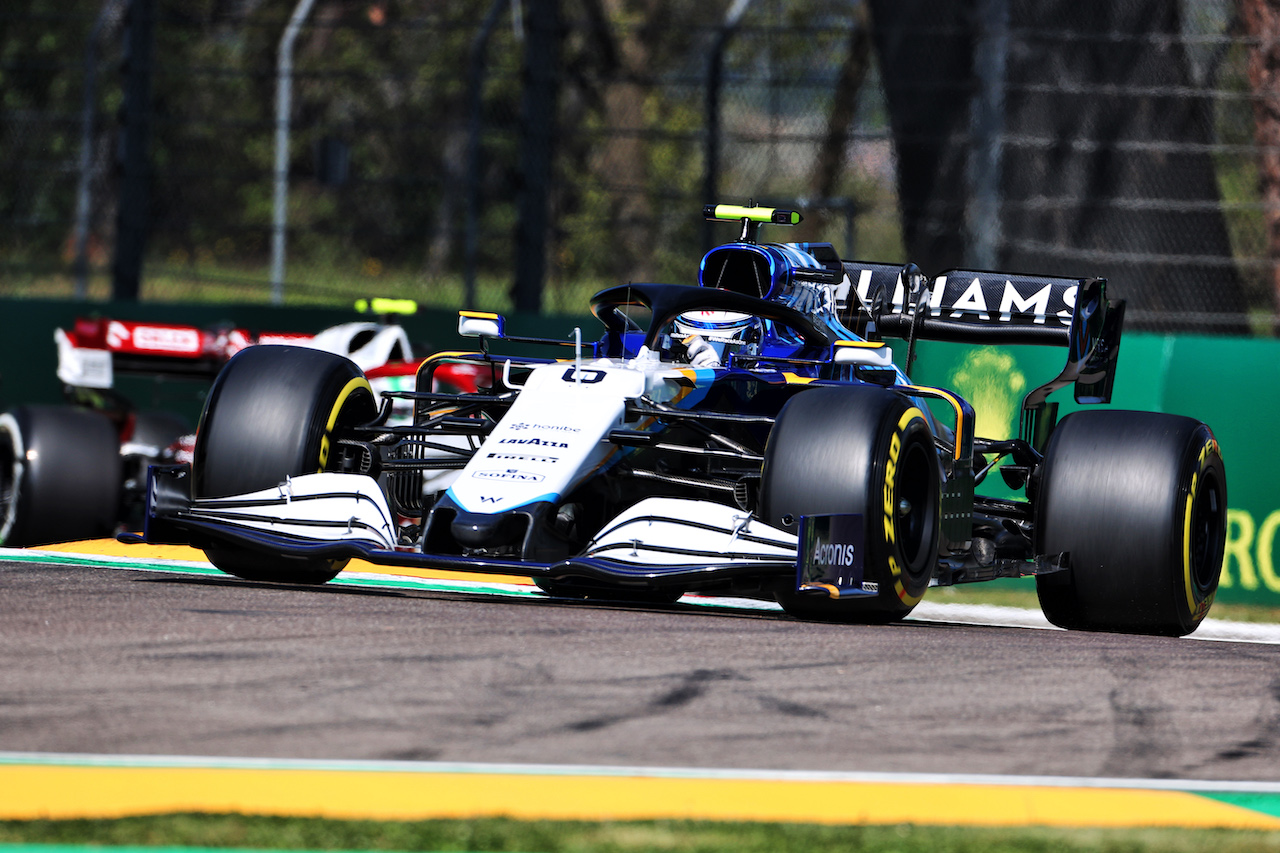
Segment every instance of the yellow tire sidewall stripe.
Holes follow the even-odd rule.
[[[897,458],[892,458],[891,463],[895,466],[894,470],[888,472],[885,487],[885,498],[883,504],[884,528],[887,534],[894,528],[893,512],[896,505],[897,486],[896,481],[896,466]],[[919,603],[924,595],[910,595],[903,581],[902,571],[894,555],[889,553],[889,569],[896,595],[905,605],[912,607]],[[918,419],[928,431],[928,422],[921,410],[916,407],[910,407],[901,416],[895,428],[894,438],[901,445],[912,422]],[[892,551],[897,545],[891,540],[897,537],[888,537],[886,544]]]
[[[367,379],[360,375],[348,381],[335,400],[326,422],[325,431],[321,439],[321,443],[318,472],[323,472],[329,456],[331,442],[330,437],[342,410],[348,400],[357,390],[364,389],[370,396],[372,400],[376,401],[377,397]]]

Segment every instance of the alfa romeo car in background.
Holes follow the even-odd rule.
[[[412,386],[418,365],[406,332],[388,318],[417,309],[410,300],[375,299],[358,301],[356,310],[377,315],[380,319],[339,324],[314,335],[277,332],[254,334],[243,328],[205,329],[193,326],[98,318],[77,319],[72,328],[53,332],[58,351],[58,376],[69,405],[22,405],[0,415],[0,546],[23,546],[114,535],[122,522],[139,522],[147,467],[157,462],[189,461],[194,443],[193,425],[183,415],[170,411],[141,410],[115,387],[117,374],[138,375],[161,381],[188,379],[211,381],[230,358],[249,346],[286,344],[338,353],[356,363],[377,390],[399,390]],[[448,389],[474,391],[478,370],[463,365],[440,376]],[[407,406],[394,415],[409,420],[412,407]]]
[[[905,617],[930,587],[1034,575],[1046,617],[1065,628],[1179,635],[1195,630],[1213,602],[1224,550],[1227,476],[1210,427],[1193,419],[1159,413],[1087,409],[1059,418],[1050,394],[1070,387],[1080,403],[1109,403],[1121,341],[1123,302],[1107,298],[1104,280],[956,270],[928,279],[915,267],[842,260],[828,243],[760,243],[761,226],[795,224],[800,214],[765,207],[707,206],[705,217],[738,223],[741,234],[702,257],[695,286],[643,283],[612,287],[592,297],[592,310],[606,330],[598,341],[544,340],[507,336],[499,314],[461,311],[459,333],[479,338],[479,351],[438,353],[421,362],[415,389],[378,394],[358,365],[341,355],[297,346],[255,346],[229,359],[208,394],[190,464],[151,467],[143,533],[122,540],[195,544],[224,572],[259,582],[324,583],[354,556],[379,563],[530,576],[551,595],[670,602],[689,590],[775,599],[796,618],[882,623]],[[884,339],[901,339],[909,372],[917,340],[1062,346],[1064,369],[1025,395],[1020,437],[998,441],[975,435],[974,408],[952,390],[913,384]],[[465,393],[439,392],[434,377],[454,364],[479,368],[487,380]],[[994,473],[1015,498],[983,495]],[[391,424],[393,406],[409,402],[411,423]],[[457,473],[447,488],[430,485],[441,469]]]

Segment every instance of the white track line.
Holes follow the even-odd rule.
[[[754,780],[982,785],[1191,791],[1196,792],[1251,792],[1280,794],[1280,782],[1213,780],[931,773],[910,773],[679,767],[624,765],[538,764],[337,759],[310,759],[134,754],[92,754],[0,751],[0,765],[21,765],[160,768],[182,767],[244,769],[317,770],[366,772],[529,775]]]

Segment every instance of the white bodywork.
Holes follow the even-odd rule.
[[[327,328],[312,338],[289,342],[295,345],[318,349],[343,355],[355,362],[363,371],[395,361],[407,361],[412,359],[412,348],[406,332],[399,326],[362,322],[351,322]],[[360,340],[368,335],[368,340]]]
[[[632,425],[624,424],[626,402],[644,395],[661,402],[677,397],[697,372],[693,369],[674,369],[653,359],[640,357],[624,364],[604,359],[582,362],[580,366],[567,362],[543,365],[532,371],[506,416],[499,422],[447,492],[451,499],[466,512],[499,513],[539,501],[556,501],[613,458],[620,450],[605,438],[610,430]]]
[[[641,565],[677,565],[704,562],[767,560],[774,561],[795,559],[798,536],[774,528],[752,517],[749,512],[720,504],[705,501],[656,497],[646,499],[634,505],[609,522],[588,546],[586,554]]]
[[[470,512],[497,513],[542,500],[556,500],[617,450],[601,437],[622,424],[626,400],[644,393],[647,375],[644,371],[584,364],[580,370],[568,362],[541,366],[531,373],[520,394],[451,487],[448,494],[460,508]]]
[[[556,502],[622,451],[605,437],[612,428],[644,429],[646,423],[624,423],[627,400],[644,395],[662,403],[695,391],[699,370],[674,367],[643,356],[625,364],[607,360],[553,363],[533,369],[506,416],[496,425],[446,494],[466,512],[497,514],[540,501]],[[653,497],[638,502],[607,523],[583,555],[637,565],[713,565],[727,563],[795,560],[797,536],[768,526],[743,510],[709,501]],[[321,541],[357,540],[385,550],[395,548],[396,522],[376,481],[362,475],[327,473],[296,477],[275,488],[242,496],[195,501],[192,518]]]
[[[196,500],[188,515],[196,521],[212,521],[273,533],[321,541],[360,541],[382,549],[393,549],[396,540],[394,519],[378,483],[370,477],[352,474],[319,473],[294,477],[273,488],[237,496]]]
[[[110,350],[77,347],[63,329],[55,329],[54,336],[58,354],[57,378],[66,385],[89,388],[102,389],[111,388],[114,383],[112,356]]]

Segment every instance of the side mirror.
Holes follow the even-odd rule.
[[[469,311],[459,311],[458,335],[465,337],[503,338],[505,321],[501,315],[493,313]]]
[[[833,361],[837,364],[860,364],[881,367],[892,367],[892,350],[885,342],[854,341],[840,340],[834,344]]]

